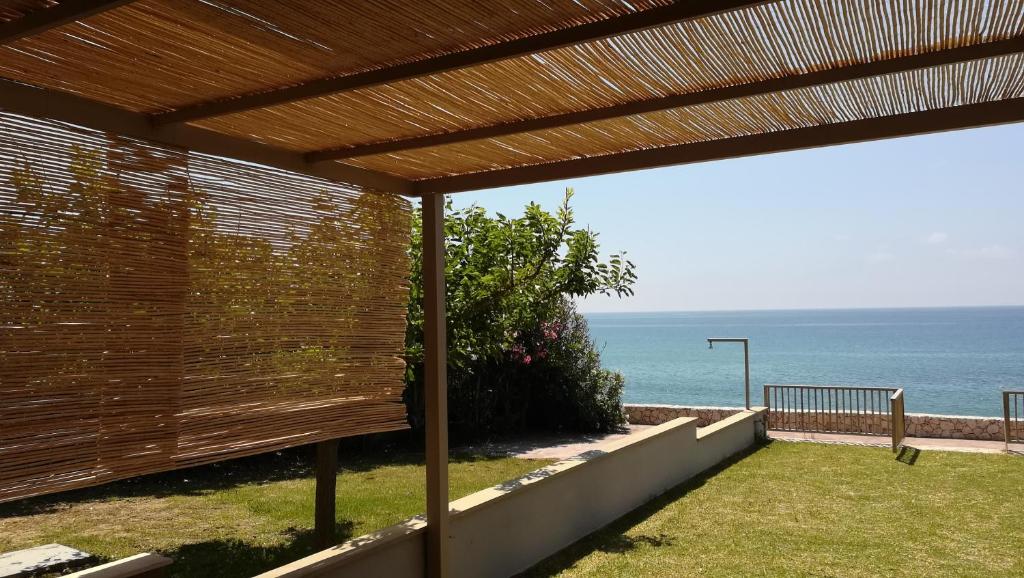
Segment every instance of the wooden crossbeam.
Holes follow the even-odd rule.
[[[796,150],[1009,123],[1024,122],[1024,98],[1012,99],[840,123],[770,133],[671,146],[513,168],[415,181],[417,194],[450,193],[620,172]]]
[[[55,6],[34,11],[14,20],[0,23],[0,45],[6,44],[25,37],[41,33],[53,28],[76,21],[84,19],[90,16],[128,4],[135,0],[64,0]]]
[[[158,125],[187,122],[344,92],[466,68],[505,59],[523,56],[662,26],[765,3],[775,0],[718,0],[690,1],[680,0],[670,5],[491,45],[350,75],[317,79],[297,85],[279,88],[185,106],[173,111],[155,114],[152,121]]]
[[[859,79],[1024,52],[1024,36],[1011,39],[867,63],[691,93],[658,98],[576,112],[445,133],[311,152],[305,157],[311,162],[317,162],[412,150],[523,133],[696,105],[706,104],[782,91],[818,86]]]
[[[306,162],[302,154],[190,126],[153,127],[147,115],[133,112],[64,92],[40,88],[0,79],[0,110],[43,119],[50,119],[211,155],[240,160],[381,191],[408,195],[413,193],[411,181],[391,175],[334,162],[313,164]]]

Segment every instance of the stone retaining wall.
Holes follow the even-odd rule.
[[[1003,441],[1003,424],[1000,418],[992,417],[939,415],[908,413],[906,417],[907,436],[914,437],[965,439],[997,441]],[[680,417],[697,417],[699,427],[704,427],[743,410],[737,407],[714,407],[628,404],[624,406],[630,424],[655,425]],[[837,425],[846,431],[889,435],[888,423],[879,417],[872,418],[859,415],[844,416],[833,414],[832,419],[838,421]],[[825,416],[812,412],[788,413],[785,424],[780,424],[777,416],[769,415],[769,428],[800,429],[800,419],[808,423],[816,419],[823,420]]]
[[[907,435],[913,437],[923,437],[985,440],[1004,441],[1003,419],[992,417],[933,415],[907,413],[906,417]]]
[[[639,405],[627,404],[623,406],[627,416],[628,423],[639,425],[657,425],[681,417],[697,417],[697,427],[705,427],[712,423],[722,420],[743,410],[737,407],[701,407],[697,406],[691,407],[672,405]]]

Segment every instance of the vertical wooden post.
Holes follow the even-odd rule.
[[[1010,391],[1003,391],[1003,410],[1004,418],[1003,422],[1004,444],[1004,448],[1006,452],[1009,452],[1009,444],[1011,440],[1010,400]],[[1014,401],[1014,408],[1016,411],[1016,398]]]
[[[323,550],[335,544],[336,506],[336,483],[339,441],[336,439],[319,442],[316,446],[316,465],[315,514],[315,536],[317,547]]]
[[[769,427],[770,423],[770,418],[773,405],[771,404],[769,394],[769,385],[764,383],[763,390],[763,406],[767,408],[764,421],[766,433]]]
[[[422,249],[425,323],[424,332],[424,361],[426,400],[426,474],[427,496],[426,565],[428,578],[444,578],[448,571],[449,498],[448,487],[447,349],[446,334],[444,235],[444,209],[445,199],[443,194],[430,194],[422,196]]]

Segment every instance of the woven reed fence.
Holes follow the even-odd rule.
[[[346,436],[406,428],[402,399],[410,205],[404,199],[236,162],[184,152],[0,112],[0,501]]]

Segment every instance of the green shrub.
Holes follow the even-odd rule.
[[[622,376],[600,368],[600,356],[588,334],[585,318],[574,310],[573,298],[596,294],[629,296],[635,279],[633,264],[621,255],[611,255],[605,263],[599,258],[597,232],[575,226],[570,201],[573,191],[567,190],[563,203],[554,215],[531,203],[520,217],[490,216],[478,205],[457,211],[446,208],[446,279],[449,361],[449,427],[453,438],[466,440],[532,430],[607,431],[621,425]],[[413,278],[407,337],[407,401],[412,426],[423,426],[422,336],[423,328],[420,219],[415,218],[413,236]]]

